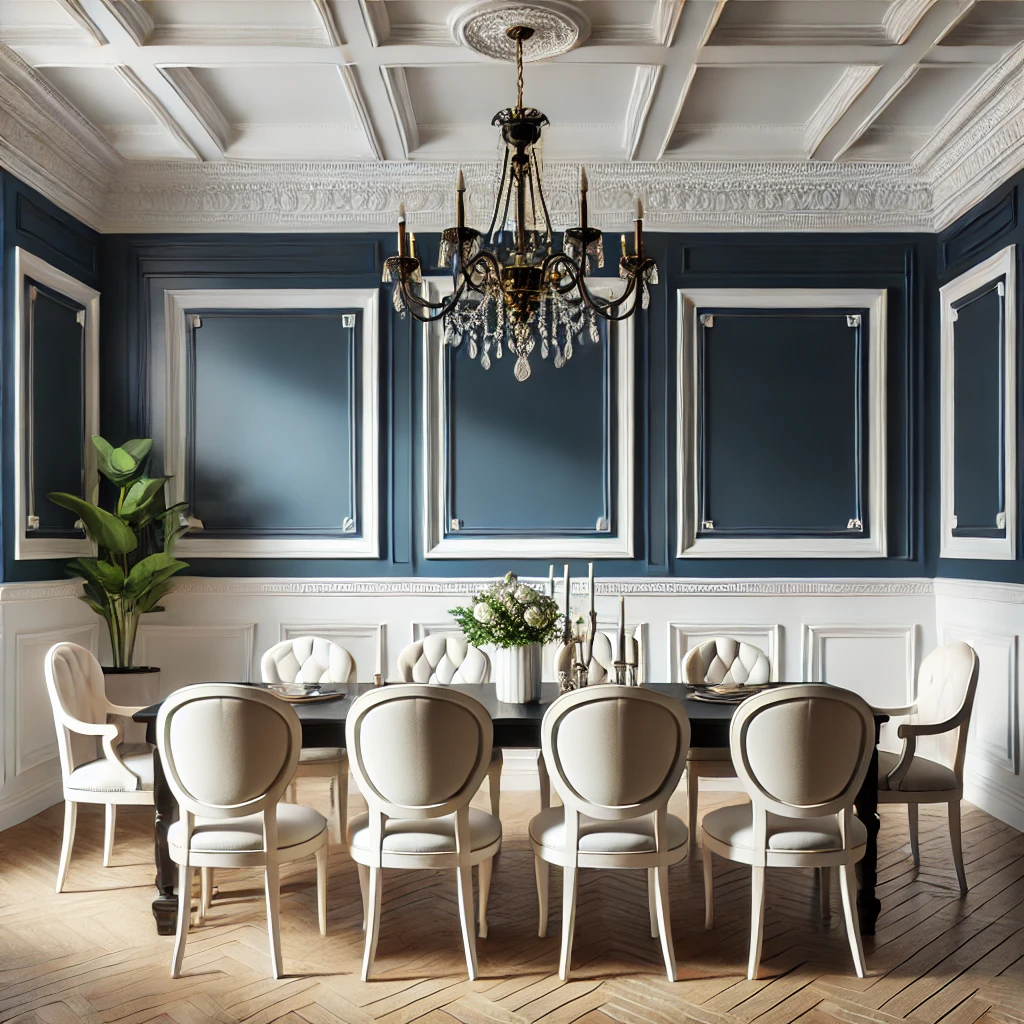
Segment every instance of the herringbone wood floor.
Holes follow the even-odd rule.
[[[582,872],[572,978],[564,985],[556,978],[560,911],[553,906],[549,938],[536,939],[536,898],[525,824],[536,805],[536,794],[508,793],[502,798],[506,840],[493,877],[489,939],[479,941],[481,979],[467,982],[456,914],[454,878],[437,872],[386,873],[376,980],[366,985],[357,980],[363,938],[356,867],[340,849],[332,853],[328,938],[318,936],[312,861],[287,875],[281,915],[286,980],[270,981],[265,922],[257,875],[221,872],[221,897],[204,925],[191,931],[181,980],[169,979],[172,939],[157,937],[152,917],[151,810],[123,809],[112,868],[101,868],[102,811],[83,807],[67,893],[53,894],[61,825],[60,806],[0,835],[0,1021],[90,1024],[285,1022],[296,1024],[441,1022],[462,1024],[704,1022],[922,1022],[1024,1024],[1024,835],[965,805],[964,844],[971,893],[958,898],[944,819],[938,811],[921,811],[922,871],[912,868],[901,809],[883,809],[879,891],[884,907],[876,938],[866,942],[869,978],[855,978],[839,913],[823,924],[811,872],[770,872],[764,958],[767,978],[745,981],[749,903],[748,872],[716,859],[717,928],[705,933],[699,856],[672,869],[672,912],[680,981],[665,981],[657,942],[649,937],[645,879],[641,872]],[[737,794],[705,794],[701,810],[740,799]],[[313,805],[322,798],[313,779],[302,794]],[[551,895],[556,904],[561,884],[554,870]]]

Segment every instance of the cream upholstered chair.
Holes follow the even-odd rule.
[[[920,864],[918,840],[918,805],[933,803],[947,803],[950,838],[955,867],[961,893],[968,891],[962,852],[960,806],[963,794],[963,774],[970,719],[978,682],[979,664],[976,652],[967,643],[955,642],[935,649],[922,663],[918,674],[917,703],[905,708],[877,709],[892,716],[913,715],[917,720],[899,725],[898,736],[905,741],[901,754],[879,751],[879,803],[903,803],[907,804],[911,849],[915,866]]]
[[[578,868],[647,870],[651,937],[660,937],[668,979],[675,982],[676,968],[669,909],[668,867],[686,857],[686,828],[681,820],[667,812],[668,802],[681,777],[690,735],[689,721],[679,701],[646,689],[607,684],[574,691],[558,696],[545,714],[542,726],[543,755],[562,806],[544,809],[530,821],[529,832],[534,855],[539,905],[539,936],[547,935],[549,863],[563,868],[562,938],[559,974],[562,981],[568,978],[573,938]]]
[[[264,868],[270,951],[274,979],[282,975],[279,913],[280,865],[311,855],[316,855],[319,927],[322,935],[326,934],[326,907],[328,834],[326,818],[311,808],[279,802],[298,765],[302,729],[294,709],[271,693],[245,685],[209,683],[182,687],[163,702],[157,720],[157,742],[168,785],[178,802],[181,817],[167,831],[171,859],[179,865],[177,929],[172,961],[172,977],[179,978],[189,926],[193,868]]]
[[[321,683],[348,684],[356,681],[356,667],[352,655],[343,647],[327,639],[311,636],[302,636],[280,642],[266,651],[261,661],[262,682],[278,685]],[[293,802],[297,799],[295,780],[305,777],[329,778],[331,807],[336,841],[344,844],[345,823],[347,819],[348,767],[346,752],[342,747],[303,747],[300,753],[299,764],[292,782],[290,795]]]
[[[864,856],[868,832],[853,812],[853,802],[867,772],[874,743],[874,719],[870,707],[855,693],[822,684],[788,686],[751,696],[738,707],[730,725],[730,745],[737,774],[751,802],[708,811],[702,820],[706,927],[713,927],[713,854],[752,867],[752,900],[748,979],[756,980],[761,955],[767,867],[814,867],[822,870],[823,880],[832,866],[839,869],[847,934],[858,977],[864,977],[865,970],[856,905],[855,863]]]
[[[457,635],[431,634],[403,649],[398,658],[399,672],[404,682],[434,685],[470,685],[487,684],[490,680],[490,661],[486,653]],[[500,813],[500,782],[503,765],[503,755],[500,748],[492,748],[491,760],[487,773],[491,813],[497,818]]]
[[[687,652],[682,661],[682,676],[684,683],[692,685],[712,685],[725,684],[754,685],[770,681],[771,669],[767,656],[755,646],[727,637],[719,637],[698,644]],[[691,844],[696,844],[699,782],[700,778],[731,778],[736,776],[729,750],[721,748],[691,748],[686,758],[689,838]]]
[[[63,839],[56,886],[57,893],[63,891],[74,843],[78,803],[103,804],[105,809],[103,864],[109,866],[114,840],[117,806],[122,804],[153,805],[153,762],[151,753],[128,753],[121,749],[123,739],[119,725],[107,721],[109,715],[130,717],[143,708],[116,706],[106,698],[102,668],[91,652],[76,644],[64,642],[53,646],[46,655],[44,672],[55,723],[65,805]]]
[[[464,692],[431,685],[396,684],[366,693],[356,700],[346,720],[346,739],[353,772],[369,812],[353,817],[348,826],[349,853],[358,864],[364,902],[365,945],[361,979],[368,980],[374,961],[380,925],[383,869],[455,869],[464,948],[470,980],[477,977],[476,937],[473,907],[472,866],[479,865],[480,936],[487,937],[486,917],[492,862],[501,842],[501,821],[495,816],[468,806],[489,767],[494,728],[486,708]]]

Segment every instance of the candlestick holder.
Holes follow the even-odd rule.
[[[590,611],[589,616],[589,623],[585,633],[574,633],[568,620],[563,635],[563,646],[571,649],[573,653],[568,672],[562,670],[558,672],[558,679],[560,694],[588,686],[590,668],[593,658],[594,637],[596,633],[597,621],[596,611]]]

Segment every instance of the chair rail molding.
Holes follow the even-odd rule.
[[[1016,260],[1015,245],[1009,245],[940,288],[941,329],[940,336],[940,558],[961,558],[1013,560],[1016,556],[1018,485],[1017,481],[1016,408],[1017,383],[1016,354],[1017,345]],[[977,298],[993,289],[997,292],[1000,305],[999,346],[1001,360],[999,388],[1002,403],[1000,426],[1002,451],[997,454],[1002,476],[1002,536],[956,536],[955,479],[956,442],[955,431],[955,332],[959,311],[970,296]],[[992,526],[999,527],[999,517]]]
[[[887,295],[886,289],[799,288],[690,288],[678,290],[678,357],[676,445],[677,457],[677,558],[883,558],[887,555],[886,432],[886,329]],[[699,451],[698,395],[700,387],[699,340],[701,327],[699,309],[706,308],[766,311],[776,310],[867,309],[869,314],[867,345],[868,367],[866,386],[867,408],[866,441],[868,465],[865,500],[868,518],[868,535],[855,537],[767,536],[727,537],[699,531],[701,519],[698,473]],[[850,318],[851,326],[859,326],[860,317]]]
[[[447,496],[448,483],[452,469],[449,459],[448,428],[448,391],[445,364],[447,350],[440,321],[422,326],[423,372],[423,510],[424,554],[427,559],[522,558],[632,558],[634,553],[634,394],[635,336],[633,318],[609,325],[607,339],[600,343],[612,346],[610,370],[614,383],[613,408],[608,410],[608,471],[613,481],[611,507],[614,528],[605,535],[579,536],[566,535],[476,536],[449,531]],[[436,277],[423,279],[433,301],[451,293],[451,280]],[[589,278],[586,285],[597,295],[610,284],[607,279]],[[496,367],[484,372],[501,372]]]
[[[205,539],[186,536],[178,542],[177,551],[183,558],[379,558],[379,467],[380,453],[379,376],[379,291],[374,288],[355,289],[222,289],[164,290],[165,323],[164,472],[171,477],[168,496],[171,501],[187,500],[185,474],[187,449],[188,397],[188,315],[191,310],[225,311],[333,310],[356,307],[362,311],[361,375],[354,385],[359,391],[360,411],[357,424],[358,516],[360,531],[349,536],[236,538],[222,537]]]
[[[99,325],[100,293],[20,247],[14,249],[14,419],[17,437],[14,445],[14,532],[16,560],[66,558],[94,555],[97,547],[85,536],[33,536],[28,517],[34,515],[34,496],[30,493],[34,459],[34,326],[34,301],[27,293],[38,284],[82,307],[78,318],[81,327],[83,435],[81,494],[90,501],[97,501],[99,486],[96,451],[90,438],[100,430],[99,397]]]

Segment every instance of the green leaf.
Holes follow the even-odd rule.
[[[98,469],[116,486],[123,487],[142,473],[142,468],[152,446],[152,439],[133,439],[116,448],[112,447],[105,439],[98,435],[94,435],[92,440],[98,454]]]
[[[51,492],[47,497],[56,504],[76,513],[85,525],[88,535],[102,548],[113,554],[125,554],[135,551],[138,541],[132,528],[115,516],[79,497],[63,492]]]
[[[156,603],[171,589],[172,583],[168,581],[154,585],[140,600],[136,606],[140,613],[147,613],[165,610]]]
[[[97,614],[101,616],[109,622],[111,614],[109,607],[105,607],[85,595],[79,598],[85,603]]]
[[[70,561],[67,567],[68,571],[81,576],[88,582],[98,587],[104,595],[114,595],[119,594],[123,591],[125,584],[125,577],[121,568],[105,560],[93,558],[78,558]]]
[[[128,601],[137,601],[147,594],[151,587],[164,583],[169,577],[187,567],[187,563],[182,562],[163,552],[158,552],[139,561],[131,570],[125,583],[124,596]]]
[[[165,483],[165,477],[152,478],[142,477],[131,485],[128,490],[119,512],[120,516],[125,519],[130,520],[137,517],[146,510],[156,495],[161,492]]]
[[[137,464],[141,463],[149,454],[152,448],[153,440],[148,438],[133,439],[126,442],[120,447],[132,457]]]
[[[110,455],[110,465],[115,472],[122,473],[133,473],[137,466],[136,460],[127,452],[123,448],[119,447],[113,450]]]

